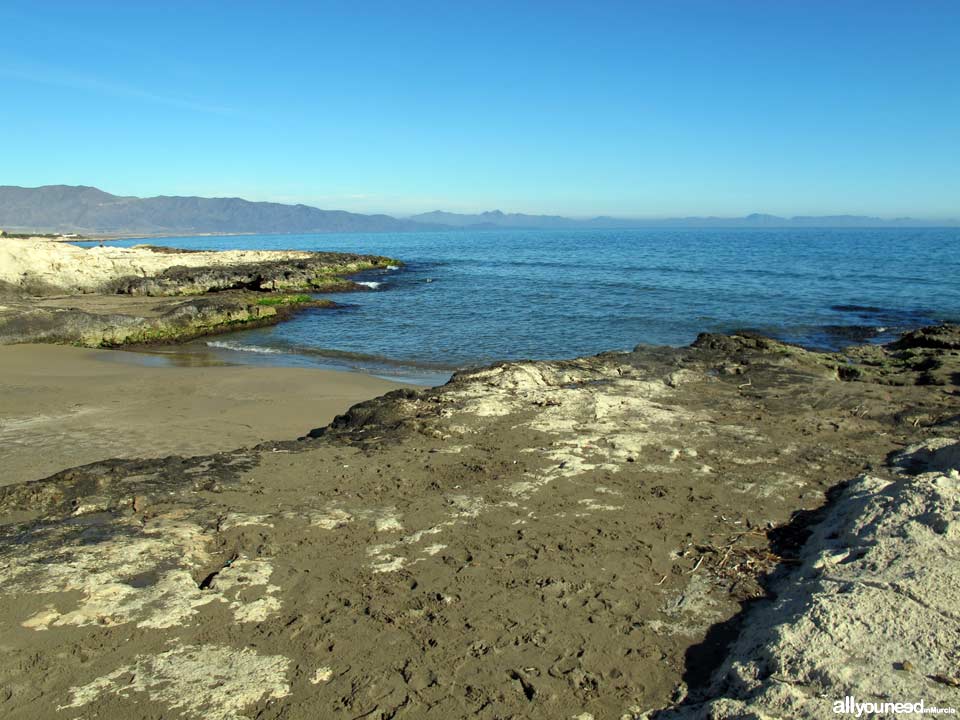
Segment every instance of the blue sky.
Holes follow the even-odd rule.
[[[853,213],[933,218],[960,216],[960,3],[955,0],[805,0],[613,2],[197,2],[2,1],[0,15],[5,38],[0,58],[0,184],[90,184],[121,195],[192,194],[296,202],[363,212],[406,214],[434,209],[511,211],[638,216]]]

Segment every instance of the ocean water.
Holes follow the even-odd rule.
[[[347,251],[388,255],[404,261],[402,269],[364,273],[356,278],[368,287],[364,292],[328,295],[343,307],[333,310],[310,310],[278,326],[204,339],[197,344],[235,362],[305,365],[350,369],[425,383],[443,382],[454,369],[505,359],[565,358],[646,344],[688,345],[700,332],[751,329],[810,347],[835,349],[858,342],[884,342],[905,329],[947,319],[960,319],[960,229],[810,229],[792,230],[646,229],[631,231],[475,231],[387,234],[344,234],[189,237],[119,241],[126,246],[146,242],[198,249],[293,249]]]

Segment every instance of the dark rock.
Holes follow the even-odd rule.
[[[898,340],[888,346],[894,349],[928,348],[939,349],[960,350],[960,325],[948,324],[922,328],[906,333]]]

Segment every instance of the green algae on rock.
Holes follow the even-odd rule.
[[[357,289],[357,285],[345,276],[369,270],[401,266],[400,262],[392,258],[338,253],[311,253],[309,257],[195,267],[173,266],[153,276],[130,276],[118,278],[104,285],[100,292],[131,295],[168,296],[199,295],[227,290],[247,290],[265,292],[337,292]]]
[[[179,342],[206,335],[277,323],[303,309],[333,307],[333,301],[316,299],[305,293],[362,291],[367,289],[346,276],[372,269],[399,268],[401,261],[382,256],[345,253],[290,251],[187,251],[152,246],[83,249],[40,239],[3,247],[0,277],[0,343],[46,342],[100,347]]]
[[[6,300],[0,310],[0,343],[42,342],[92,347],[116,347],[133,345],[182,342],[202,336],[277,323],[306,308],[328,308],[336,305],[333,301],[308,296],[270,295],[248,292],[224,292],[207,295],[182,298],[133,298],[121,296],[86,295],[52,299]]]
[[[235,289],[265,291],[305,291],[329,288],[344,276],[367,270],[402,265],[398,260],[381,256],[328,252],[245,250],[208,251],[181,251],[153,246],[85,248],[41,239],[7,241],[0,245],[0,285],[6,294],[53,295],[90,293],[159,296],[193,295]]]
[[[293,304],[300,304],[312,302],[314,300],[310,295],[302,294],[296,294],[294,295],[273,295],[262,297],[257,300],[257,304],[264,306],[271,306]]]

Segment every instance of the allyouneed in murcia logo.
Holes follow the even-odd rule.
[[[849,714],[859,718],[866,715],[907,714],[948,715],[956,715],[956,708],[946,707],[928,706],[923,699],[915,702],[857,702],[854,696],[845,696],[843,700],[834,701],[832,705],[834,714]]]

